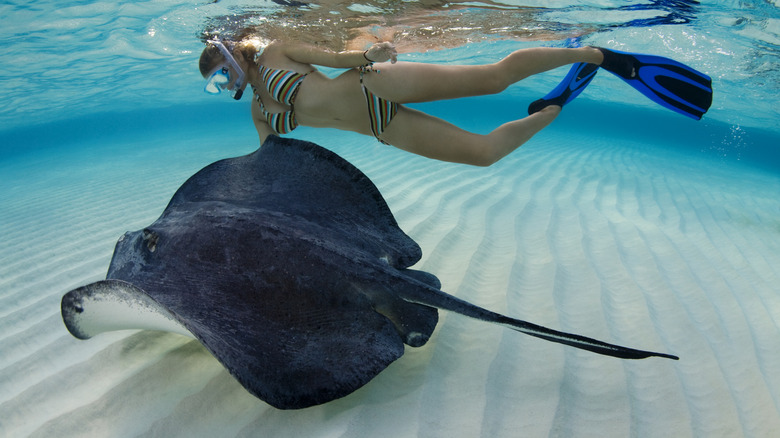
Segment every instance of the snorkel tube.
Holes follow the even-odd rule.
[[[232,97],[236,100],[240,100],[243,94],[243,86],[245,77],[245,73],[238,64],[232,54],[222,42],[217,39],[209,40],[207,42],[214,45],[221,53],[225,58],[228,64],[237,72],[238,76],[233,86],[232,93]]]

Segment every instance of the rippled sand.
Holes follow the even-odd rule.
[[[198,343],[177,335],[154,332],[116,332],[80,342],[68,334],[59,316],[59,300],[67,290],[103,278],[118,236],[149,224],[158,216],[175,190],[188,176],[215,159],[251,152],[252,137],[233,141],[220,136],[120,144],[37,155],[25,154],[2,163],[0,284],[0,436],[312,436],[380,437],[649,436],[770,436],[780,429],[780,214],[778,176],[685,153],[607,137],[597,140],[563,130],[543,135],[495,167],[479,169],[421,159],[356,136],[321,134],[319,142],[361,167],[382,191],[402,228],[421,245],[424,255],[417,268],[436,273],[446,291],[484,307],[547,326],[629,346],[677,354],[682,360],[621,361],[554,344],[445,312],[429,345],[408,352],[364,388],[341,400],[300,411],[279,411],[250,396]]]

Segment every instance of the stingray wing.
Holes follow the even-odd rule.
[[[179,305],[160,302],[135,285],[114,279],[94,283],[71,291],[62,298],[61,311],[66,327],[77,338],[86,339],[106,331],[129,329],[144,329],[169,331],[197,338],[250,393],[280,409],[298,409],[327,402],[348,395],[368,382],[403,353],[403,344],[390,322],[379,314],[354,305],[320,308],[303,305],[294,311],[287,306],[288,299],[259,304],[250,299],[237,300],[232,293],[226,297],[218,291],[213,291],[213,301],[198,299]],[[220,309],[214,306],[222,302]]]

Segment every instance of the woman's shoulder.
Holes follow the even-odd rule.
[[[283,42],[277,41],[272,41],[265,46],[262,52],[262,58],[267,62],[272,62],[270,63],[279,62],[283,62],[289,59],[288,53],[291,45]]]
[[[277,40],[273,40],[264,47],[263,52],[266,53],[278,55],[279,54],[284,55],[286,51],[290,48],[294,46],[294,44],[292,44]]]
[[[302,74],[308,73],[317,70],[312,64],[318,64],[316,56],[316,51],[307,46],[296,43],[287,43],[274,41],[265,48],[259,60],[260,64],[270,68],[280,68],[290,70],[294,70]]]

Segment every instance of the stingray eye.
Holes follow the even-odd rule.
[[[150,252],[155,252],[159,238],[159,235],[153,231],[149,229],[143,229],[143,239],[145,244]]]

